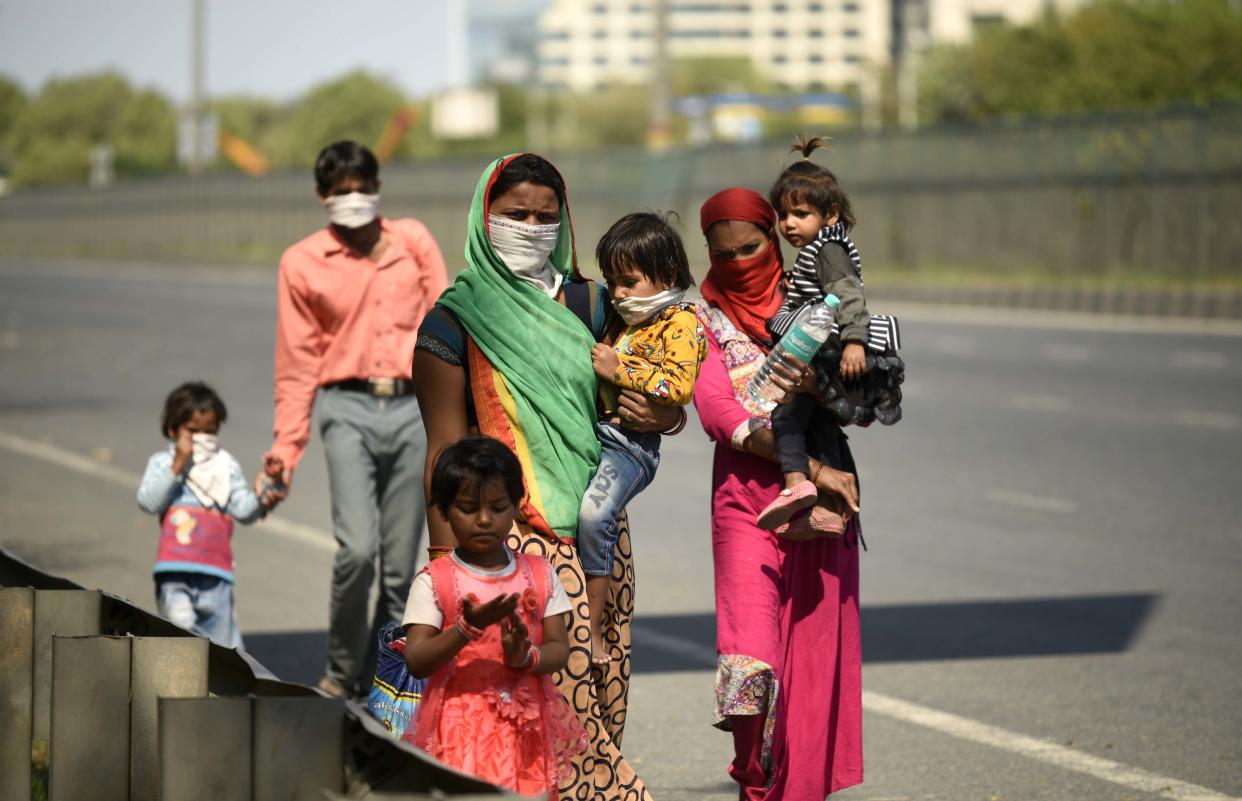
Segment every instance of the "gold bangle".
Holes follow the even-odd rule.
[[[454,546],[437,546],[433,545],[427,547],[429,561],[431,561],[448,556],[454,550]]]

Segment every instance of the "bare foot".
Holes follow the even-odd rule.
[[[606,665],[614,660],[607,645],[604,641],[601,631],[593,631],[591,640],[592,664],[597,665]]]

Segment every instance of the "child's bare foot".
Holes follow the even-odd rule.
[[[609,575],[587,575],[586,580],[586,592],[588,604],[591,633],[591,663],[597,665],[605,665],[613,660],[603,636],[604,623],[608,602]]]
[[[591,661],[593,665],[606,665],[612,662],[613,658],[606,643],[603,638],[602,629],[602,625],[597,623],[592,626],[591,651]]]

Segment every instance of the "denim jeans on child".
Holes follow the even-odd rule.
[[[159,614],[175,624],[208,638],[225,647],[236,648],[243,647],[234,609],[232,583],[220,577],[204,574],[184,572],[162,572],[156,574],[156,599]]]
[[[627,504],[652,482],[659,463],[660,434],[639,432],[601,421],[596,427],[601,446],[600,464],[585,493],[580,511],[577,540],[580,559],[585,574],[589,576],[609,575],[620,530],[620,517]]]

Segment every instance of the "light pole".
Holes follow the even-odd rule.
[[[669,146],[671,137],[671,73],[668,49],[668,0],[653,0],[654,18],[653,42],[654,46],[652,80],[650,90],[650,117],[648,135],[648,148],[655,150],[664,150]]]
[[[202,123],[204,39],[204,26],[205,0],[192,0],[191,35],[191,66],[189,146],[188,168],[191,175],[198,175],[202,170],[201,155],[203,150],[202,133]]]

